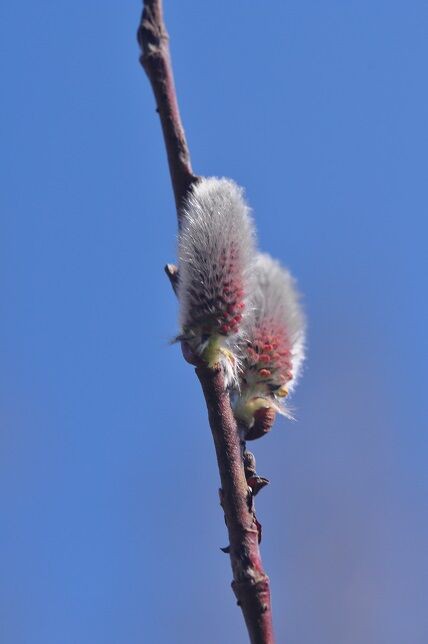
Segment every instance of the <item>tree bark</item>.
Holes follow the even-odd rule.
[[[180,225],[181,209],[184,199],[192,184],[198,179],[193,173],[191,165],[190,155],[181,120],[177,101],[169,50],[169,37],[165,27],[161,0],[144,0],[144,8],[137,34],[137,38],[142,52],[140,61],[150,81],[155,98],[162,128],[177,211],[178,221]]]

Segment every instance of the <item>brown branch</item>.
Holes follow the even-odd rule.
[[[251,644],[274,644],[272,621],[269,580],[263,569],[259,549],[260,527],[255,516],[253,504],[255,491],[249,488],[244,469],[243,457],[237,425],[230,405],[229,394],[225,391],[223,375],[219,369],[211,369],[205,366],[198,366],[195,371],[201,383],[208,410],[210,424],[215,446],[221,482],[221,501],[228,529],[230,544],[229,550],[233,574],[232,587],[243,612],[250,638]],[[142,51],[141,62],[150,80],[155,97],[162,127],[178,215],[178,221],[180,226],[180,209],[191,186],[198,178],[192,171],[189,153],[180,117],[175,91],[168,44],[168,36],[164,25],[161,0],[144,0],[144,8],[138,32],[138,40]],[[165,270],[175,291],[177,287],[178,275],[176,267],[167,264]]]
[[[230,555],[234,580],[232,586],[238,602],[242,609],[252,644],[269,644],[274,643],[271,610],[269,580],[263,569],[259,551],[259,531],[253,508],[253,495],[248,486],[245,475],[240,442],[237,425],[231,409],[229,395],[225,390],[223,376],[220,370],[214,370],[207,367],[197,367],[196,373],[201,383],[207,405],[210,424],[214,440],[221,482],[221,504],[225,513],[230,543]]]
[[[189,152],[179,112],[169,51],[168,36],[163,19],[162,0],[144,0],[144,7],[137,35],[142,54],[140,60],[150,81],[157,105],[157,111],[160,117],[177,211],[178,220],[180,224],[180,210],[184,199],[190,187],[198,178],[193,174]]]

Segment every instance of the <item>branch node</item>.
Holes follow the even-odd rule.
[[[174,292],[177,296],[178,282],[179,278],[178,267],[173,264],[170,263],[165,265],[164,270],[170,282]]]

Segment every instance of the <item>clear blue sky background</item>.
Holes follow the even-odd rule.
[[[245,644],[247,638],[231,592],[229,561],[218,549],[228,541],[217,497],[218,476],[201,393],[191,368],[168,342],[177,331],[177,306],[161,267],[175,258],[176,222],[164,149],[150,88],[139,65],[135,34],[140,12],[140,2],[42,1],[3,2],[0,12],[1,100],[0,405],[0,640],[5,644]],[[428,4],[424,1],[349,0],[268,2],[168,0],[166,6],[178,92],[195,169],[199,174],[231,176],[245,187],[255,213],[261,246],[289,266],[298,278],[309,320],[309,359],[294,402],[298,422],[279,421],[270,436],[254,445],[260,473],[272,480],[257,502],[264,528],[263,557],[271,579],[279,644],[426,644],[428,635],[427,298],[427,110]]]

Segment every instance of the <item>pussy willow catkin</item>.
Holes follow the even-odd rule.
[[[255,233],[250,210],[244,198],[242,189],[230,179],[220,178],[202,178],[193,188],[184,206],[181,230],[179,236],[179,281],[178,292],[180,307],[181,339],[186,342],[194,354],[202,359],[209,365],[220,364],[224,370],[226,386],[236,382],[238,369],[237,347],[245,320],[251,312],[248,304],[252,290],[253,268],[255,256]]]
[[[242,339],[240,344],[242,356],[241,360],[240,391],[235,400],[235,414],[245,426],[251,428],[257,411],[264,408],[271,408],[287,415],[288,413],[283,400],[296,384],[304,357],[305,333],[305,319],[301,308],[299,295],[296,289],[294,280],[290,273],[267,254],[258,254],[253,268],[254,276],[254,285],[251,304],[252,314],[248,316],[244,324]]]

